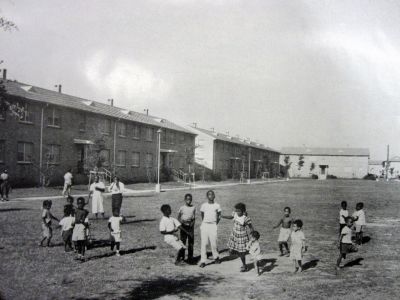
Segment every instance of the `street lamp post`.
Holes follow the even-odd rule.
[[[161,151],[160,146],[160,140],[161,132],[162,132],[161,128],[157,130],[158,138],[157,155],[157,180],[156,189],[156,193],[160,193],[161,189],[160,188],[160,155]]]
[[[250,178],[251,176],[251,168],[250,170],[251,166],[251,149],[249,146],[248,151],[248,175],[247,184],[250,184],[251,182]]]

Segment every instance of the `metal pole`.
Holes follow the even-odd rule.
[[[251,149],[249,146],[248,151],[248,176],[247,183],[250,184],[251,168],[250,170],[251,166]]]
[[[40,154],[39,161],[39,175],[40,177],[39,182],[43,184],[44,187],[44,182],[41,181],[44,181],[42,177],[43,157],[42,159],[43,153],[43,135],[44,117],[44,107],[42,107],[41,112],[41,119],[40,136],[40,151],[39,156]]]
[[[389,167],[389,145],[387,145],[387,156],[386,165],[385,170],[386,168],[385,175],[386,181],[390,180],[389,179],[388,175]]]
[[[160,193],[160,151],[161,153],[160,145],[160,141],[161,129],[159,129],[157,130],[158,138],[157,157],[157,177],[156,192],[159,193]]]
[[[116,160],[116,138],[117,124],[117,120],[115,120],[114,133],[113,154],[113,173],[115,177]]]

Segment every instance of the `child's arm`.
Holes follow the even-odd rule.
[[[49,212],[50,216],[50,218],[56,220],[58,222],[60,222],[60,220],[54,216],[54,215]]]
[[[221,218],[221,211],[217,211],[217,219],[216,223],[218,224],[220,222]]]
[[[113,232],[113,230],[111,226],[111,222],[109,222],[108,225],[109,230],[112,232]]]
[[[253,232],[254,230],[254,228],[252,224],[250,223],[248,224],[247,224],[250,230],[250,232]]]
[[[182,223],[181,216],[182,218],[182,213],[180,209],[178,213],[177,220],[181,223]]]
[[[180,229],[180,230],[185,232],[185,233],[191,237],[193,237],[193,234],[185,229],[181,226],[180,226],[176,229]]]
[[[272,229],[276,229],[277,228],[282,224],[283,220],[284,219],[280,219],[277,225],[272,227],[274,228]]]
[[[225,216],[221,215],[220,218],[227,219],[232,219],[235,217],[231,216]]]
[[[103,192],[105,191],[105,188],[97,187],[96,185],[95,190]]]

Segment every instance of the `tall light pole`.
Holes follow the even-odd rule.
[[[251,183],[250,179],[251,173],[251,149],[249,146],[248,151],[248,175],[247,184],[250,184]]]
[[[160,193],[160,151],[161,153],[160,144],[160,140],[161,132],[162,132],[161,128],[157,130],[157,136],[158,134],[157,140],[158,138],[157,155],[157,180],[156,189],[156,193]]]

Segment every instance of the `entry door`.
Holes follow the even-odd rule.
[[[324,180],[327,179],[327,170],[328,166],[326,165],[320,165],[319,168],[320,166],[319,178],[320,180]]]

